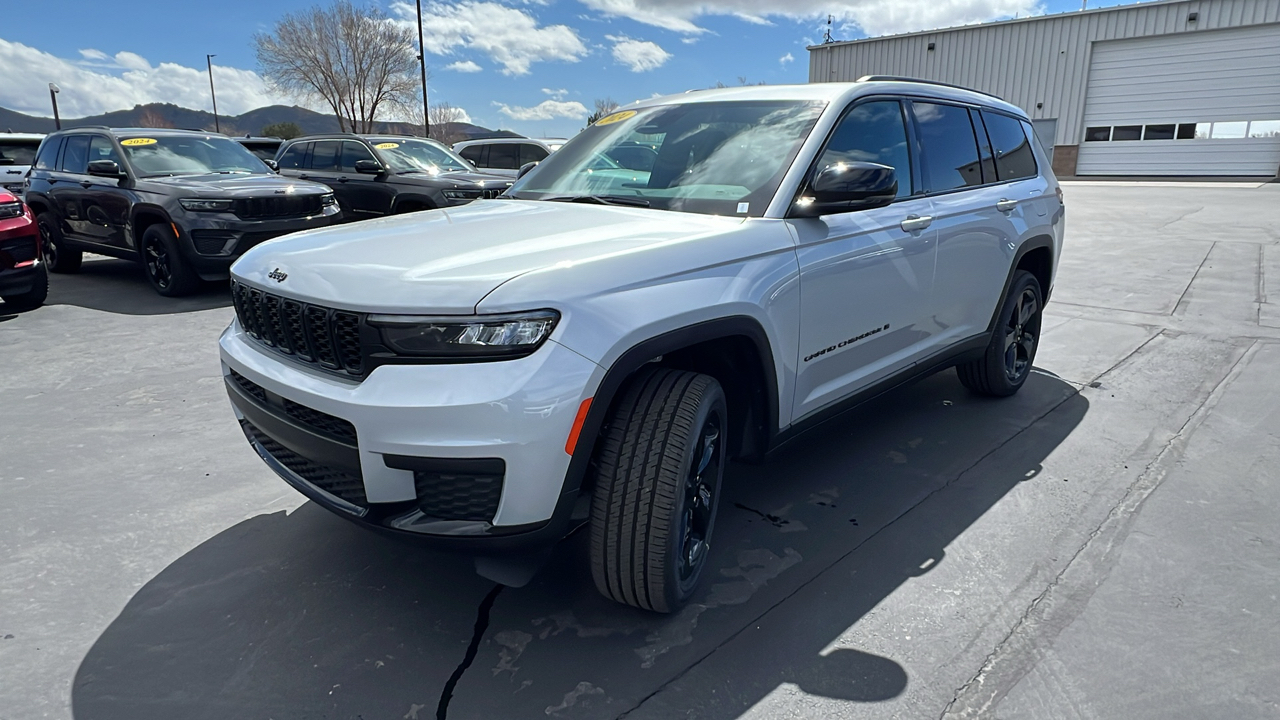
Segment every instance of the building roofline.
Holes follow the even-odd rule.
[[[917,31],[825,43],[807,46],[807,50],[811,52],[819,49],[919,36],[935,35],[1009,24],[1036,22],[1066,17],[1076,17],[1094,14],[1132,10],[1156,6],[1191,2],[1193,0],[1151,0],[1147,2],[1140,2],[1086,10],[1069,11],[1058,13],[1032,16]],[[1210,3],[1214,0],[1201,0]]]

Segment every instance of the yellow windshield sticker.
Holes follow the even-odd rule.
[[[374,146],[378,149],[392,149],[400,147],[400,143],[394,142],[383,142],[385,143],[380,143]]]
[[[133,146],[139,146],[152,145],[157,143],[157,140],[153,138],[129,138],[121,141],[121,145],[126,147]]]
[[[608,125],[626,120],[636,115],[638,111],[621,111],[602,118],[596,122],[596,125]]]

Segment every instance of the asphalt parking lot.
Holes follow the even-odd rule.
[[[0,314],[0,720],[122,718],[645,718],[1259,718],[1280,716],[1280,482],[1280,184],[1069,183],[1068,238],[1034,376],[1018,396],[1001,402],[971,397],[949,371],[884,397],[818,430],[766,465],[730,468],[711,564],[718,569],[693,604],[674,616],[653,616],[598,597],[586,567],[586,533],[566,539],[547,568],[527,588],[501,589],[475,575],[469,562],[371,535],[306,502],[260,463],[233,420],[218,372],[216,338],[233,314],[224,290],[176,301],[156,297],[133,265],[113,260],[88,261],[79,276],[54,276],[48,306],[22,315]]]

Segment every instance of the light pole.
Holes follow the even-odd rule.
[[[422,92],[423,96],[424,128],[424,136],[430,137],[430,123],[428,107],[427,86],[427,78],[425,64],[425,50],[423,42],[421,0],[417,0],[417,25],[419,40],[419,51],[418,58],[420,62]]]
[[[211,58],[217,55],[214,54],[206,54],[207,62],[213,110],[215,122],[215,132],[220,132],[220,127],[216,102],[216,95],[214,91],[214,82],[212,72]]]
[[[61,130],[60,120],[56,96],[60,92],[60,88],[53,82],[48,83],[55,122],[55,130]]]

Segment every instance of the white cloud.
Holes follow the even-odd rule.
[[[533,63],[551,61],[576,62],[589,51],[575,30],[565,25],[539,26],[537,19],[526,11],[497,3],[469,0],[459,3],[430,2],[423,9],[424,46],[432,54],[448,56],[461,47],[486,54],[501,67],[503,74],[517,76],[528,74]],[[412,24],[416,17],[415,7],[406,2],[396,2],[391,5],[392,14],[401,22]]]
[[[855,24],[870,36],[954,26],[1040,12],[1039,0],[861,0],[708,0],[581,0],[585,5],[606,14],[625,17],[647,24],[690,35],[707,32],[695,22],[699,17],[711,15],[734,16],[752,22],[766,21],[770,17],[804,20],[823,18],[832,13],[840,21]]]
[[[162,63],[154,67],[144,58],[132,52],[120,52],[113,56],[96,49],[79,50],[80,61],[63,59],[20,43],[0,39],[0,77],[6,78],[0,85],[0,105],[21,112],[45,116],[51,115],[47,85],[51,81],[60,86],[58,100],[60,113],[68,118],[92,115],[153,102],[166,102],[197,109],[211,109],[206,67],[195,68],[171,63]],[[268,90],[256,72],[215,65],[214,72],[220,113],[235,115],[259,107],[287,101]],[[90,67],[80,64],[86,60],[95,64]]]
[[[779,59],[779,63],[784,66],[794,61],[794,57],[792,53],[788,52]]]
[[[515,107],[495,102],[494,104],[499,107],[499,112],[515,120],[522,121],[543,121],[561,118],[577,119],[586,117],[591,113],[582,103],[575,101],[567,101],[547,100],[533,107]]]
[[[626,66],[633,72],[642,72],[655,69],[667,62],[673,56],[654,42],[636,40],[623,36],[609,35],[605,37],[614,43],[612,54],[617,62]]]
[[[540,91],[556,100],[563,100],[568,94],[568,89],[558,89],[542,88]]]
[[[482,67],[473,61],[467,60],[465,61],[458,61],[445,66],[445,69],[465,73],[473,73],[482,71]]]

